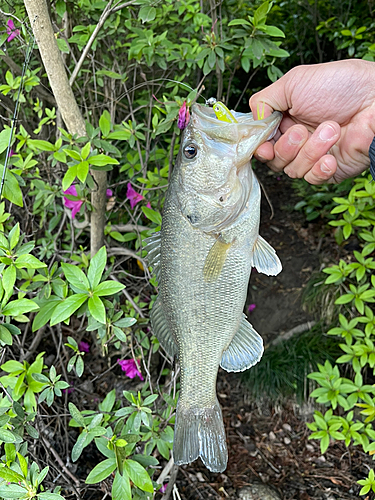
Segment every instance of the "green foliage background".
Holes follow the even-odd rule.
[[[72,87],[86,121],[86,137],[73,137],[66,131],[37,50],[22,0],[9,2],[0,9],[0,173],[5,179],[0,208],[0,340],[1,350],[0,441],[1,445],[0,496],[6,498],[61,499],[70,481],[65,475],[60,487],[52,483],[58,472],[39,465],[40,460],[28,451],[37,438],[48,448],[44,420],[55,413],[70,414],[69,427],[79,429],[78,439],[69,441],[71,460],[80,462],[84,449],[94,441],[102,459],[85,480],[90,485],[112,478],[112,498],[149,498],[160,487],[152,478],[159,461],[169,460],[173,439],[173,411],[177,397],[169,364],[163,364],[163,383],[151,377],[152,354],[160,353],[158,341],[149,330],[147,317],[154,298],[154,286],[142,252],[142,240],[160,228],[164,194],[181,139],[176,117],[182,104],[215,96],[232,108],[248,111],[248,98],[254,91],[269,84],[296,64],[309,64],[357,56],[373,61],[375,52],[373,6],[371,2],[304,0],[257,2],[176,0],[156,1],[142,0],[110,5],[113,10],[97,33],[87,56],[82,55],[109,2],[86,0],[71,2],[56,0],[49,4],[56,39],[69,77],[79,68]],[[341,241],[363,226],[360,236],[365,243],[362,253],[355,256],[357,267],[346,263],[330,268],[328,282],[341,285],[337,305],[352,304],[364,319],[345,318],[340,308],[340,328],[354,330],[350,343],[346,335],[347,358],[338,362],[352,363],[356,373],[354,382],[339,378],[338,369],[329,363],[319,370],[340,394],[352,394],[357,386],[358,398],[349,403],[315,392],[322,403],[335,409],[339,403],[348,414],[340,423],[332,413],[318,414],[311,428],[326,450],[330,439],[351,439],[371,454],[374,444],[372,390],[362,386],[361,369],[374,366],[372,308],[374,283],[369,278],[373,255],[374,193],[363,178],[346,200],[344,191],[335,213],[343,213]],[[139,359],[146,380],[140,392],[125,391],[120,398],[113,389],[94,411],[68,403],[67,389],[85,373],[84,353],[78,344],[85,334],[96,341],[104,357],[118,356]],[[96,169],[108,170],[108,186],[112,191],[106,210],[106,245],[94,256],[89,256],[89,193],[96,188],[91,172]],[[50,367],[33,339],[48,339],[56,345],[57,358]],[[70,201],[83,202],[75,219],[64,205],[64,191],[74,183],[77,195],[65,195]],[[360,400],[368,419],[354,428],[352,408]],[[319,196],[310,196],[302,207],[308,215],[320,210]],[[129,203],[129,184],[141,197],[133,209]],[[11,123],[19,103],[19,114],[14,137],[10,137]],[[367,323],[364,335],[357,332],[357,323]],[[363,338],[371,354],[363,358]],[[363,488],[373,487],[371,473]],[[12,154],[4,171],[9,145]],[[330,330],[329,335],[342,335],[342,331]],[[320,383],[322,375],[310,376]]]

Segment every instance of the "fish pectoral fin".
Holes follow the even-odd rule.
[[[155,232],[152,236],[147,238],[143,241],[147,244],[142,248],[148,252],[146,258],[146,260],[151,267],[152,267],[152,271],[159,282],[160,278],[160,256],[161,240],[161,236],[160,232]]]
[[[178,353],[178,347],[174,337],[169,328],[163,309],[162,303],[160,297],[158,297],[155,302],[152,309],[150,314],[151,324],[155,335],[168,355],[173,359]]]
[[[223,354],[220,365],[222,368],[229,372],[238,372],[243,371],[255,365],[261,358],[264,350],[263,345],[263,340],[253,327],[247,320],[245,315],[243,315],[239,329],[233,338],[230,344]]]
[[[274,276],[280,273],[283,268],[274,248],[266,241],[260,236],[258,236],[253,248],[252,263],[251,261],[252,266],[256,268],[258,272]]]
[[[219,237],[211,248],[206,258],[203,270],[203,277],[206,282],[212,282],[217,280],[220,275],[222,270],[228,253],[233,241],[229,243],[226,243]]]

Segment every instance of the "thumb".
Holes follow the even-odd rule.
[[[276,110],[283,112],[288,110],[291,106],[287,94],[288,73],[278,80],[266,88],[251,96],[249,102],[252,113],[255,120],[261,119],[263,113],[264,118],[271,115],[274,110]]]

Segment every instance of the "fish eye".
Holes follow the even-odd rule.
[[[198,150],[197,146],[195,144],[191,143],[187,144],[183,149],[184,155],[187,159],[192,159],[196,157]]]

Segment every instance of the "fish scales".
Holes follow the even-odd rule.
[[[249,163],[254,150],[273,133],[281,118],[279,114],[256,122],[248,115],[232,112],[236,119],[235,123],[220,123],[209,108],[195,105],[192,110],[192,118],[182,138],[180,151],[165,200],[161,233],[150,238],[147,247],[150,263],[159,281],[159,296],[150,315],[154,332],[170,356],[178,355],[181,370],[180,395],[177,407],[173,455],[176,464],[189,463],[199,457],[209,469],[215,472],[223,471],[227,464],[227,452],[225,434],[221,411],[216,394],[216,382],[219,365],[228,371],[242,371],[258,362],[263,352],[262,340],[245,318],[243,312],[252,265],[265,274],[277,274],[281,269],[281,265],[273,249],[259,236],[260,188]]]

